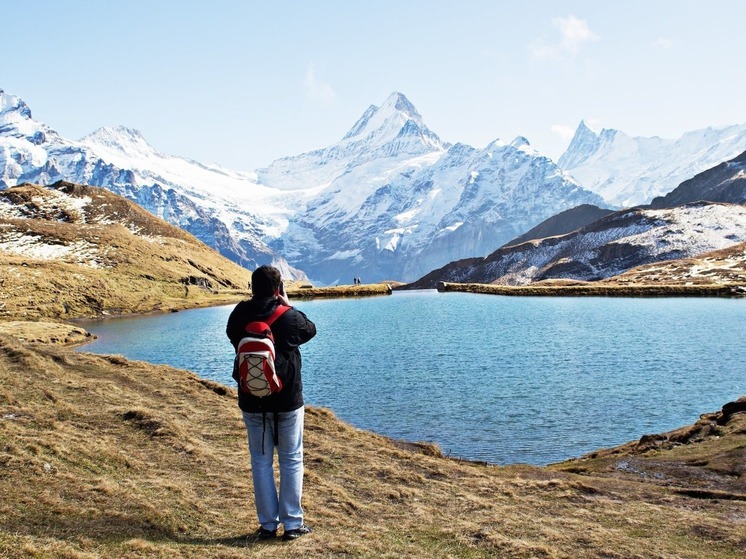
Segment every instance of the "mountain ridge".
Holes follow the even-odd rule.
[[[370,105],[339,142],[323,148],[277,160],[255,172],[238,172],[165,154],[150,146],[138,131],[125,127],[103,127],[77,141],[66,140],[47,126],[32,119],[30,108],[19,98],[0,92],[0,189],[22,181],[46,184],[61,180],[104,186],[192,233],[245,268],[273,262],[286,277],[305,278],[305,270],[313,280],[323,284],[345,282],[354,276],[373,280],[412,279],[458,258],[487,256],[498,247],[558,213],[582,204],[607,205],[599,194],[588,190],[564,169],[531,148],[529,141],[520,135],[509,143],[496,139],[483,149],[444,142],[427,127],[414,105],[400,92],[393,92],[380,106]],[[582,162],[588,159],[578,144],[617,142],[624,135],[614,130],[595,133],[584,120],[576,133],[576,157],[564,160]]]
[[[485,258],[456,261],[431,272],[411,284],[412,288],[434,288],[440,282],[485,283],[520,285],[553,279],[592,281],[607,279],[639,266],[655,262],[692,258],[708,252],[746,242],[746,181],[743,176],[746,169],[746,151],[732,160],[712,168],[683,183],[668,195],[675,203],[644,206],[617,211],[586,223],[572,232],[562,232],[559,215],[536,227],[536,232],[551,235],[532,239],[528,234],[500,248]],[[590,219],[582,216],[581,222]]]
[[[593,130],[587,122],[581,121],[569,146],[558,160],[558,165],[585,187],[603,197],[606,203],[617,208],[648,204],[655,198],[667,194],[684,181],[724,161],[731,159],[746,150],[746,124],[704,128],[688,132],[675,139],[665,139],[658,137],[633,137],[614,129]]]

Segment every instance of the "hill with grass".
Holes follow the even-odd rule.
[[[44,339],[45,324],[36,324],[41,334],[23,342],[0,329],[0,557],[159,558],[343,557],[348,558],[612,558],[741,558],[746,547],[746,480],[743,475],[746,416],[741,410],[704,416],[686,435],[648,436],[625,447],[546,468],[518,465],[502,467],[445,458],[433,444],[400,442],[354,428],[336,419],[328,409],[307,410],[304,508],[314,533],[295,542],[254,543],[246,537],[256,529],[248,450],[234,391],[183,370],[74,351]]]
[[[102,188],[59,182],[50,187],[26,184],[0,191],[0,317],[21,317],[31,319],[42,317],[68,318],[173,310],[237,300],[247,293],[250,272],[226,259],[188,233],[153,216],[135,204]]]

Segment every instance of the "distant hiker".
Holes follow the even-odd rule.
[[[260,266],[252,275],[252,298],[241,302],[234,308],[228,320],[226,333],[237,352],[240,344],[247,334],[247,325],[259,321],[271,322],[267,331],[274,339],[274,363],[276,375],[281,381],[281,389],[263,397],[257,396],[240,386],[238,400],[248,435],[256,509],[260,527],[255,534],[258,539],[276,538],[279,523],[284,525],[283,540],[293,540],[312,531],[305,523],[301,504],[303,477],[303,446],[304,402],[302,393],[301,360],[299,346],[315,336],[317,327],[303,313],[291,306],[284,292],[279,270],[270,266]],[[279,494],[275,483],[273,460],[277,448],[280,476]],[[237,363],[233,375],[238,382],[242,374]]]

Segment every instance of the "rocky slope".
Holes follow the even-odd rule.
[[[587,204],[584,204],[559,213],[549,218],[520,236],[506,243],[505,246],[517,245],[532,240],[561,235],[574,231],[612,213],[614,211]]]
[[[502,247],[486,258],[458,261],[430,273],[411,285],[412,288],[435,288],[439,281],[473,283],[490,283],[510,285],[523,285],[548,279],[565,279],[595,281],[615,276],[635,267],[654,262],[694,257],[715,250],[746,242],[746,207],[741,205],[701,202],[673,208],[656,210],[637,208],[616,212],[574,232],[564,235],[529,241],[522,244]]]
[[[654,208],[665,208],[701,200],[740,204],[746,204],[746,151],[734,159],[724,162],[717,166],[701,173],[679,185],[676,189],[665,195],[654,199],[650,206]]]

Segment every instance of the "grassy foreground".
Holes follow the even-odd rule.
[[[314,533],[295,542],[250,543],[245,537],[256,528],[245,434],[233,391],[183,370],[79,352],[61,344],[20,342],[15,335],[0,333],[0,557],[120,558],[380,557],[473,558],[741,558],[746,550],[746,491],[743,468],[746,445],[746,413],[735,413],[719,426],[717,413],[700,434],[668,443],[637,445],[549,468],[522,466],[498,467],[443,458],[434,445],[402,443],[348,426],[323,409],[307,410],[304,508]],[[684,475],[647,475],[647,464],[685,464],[703,479],[694,484]],[[36,342],[44,342],[44,323],[37,323]],[[59,341],[80,339],[57,332],[53,335]]]

